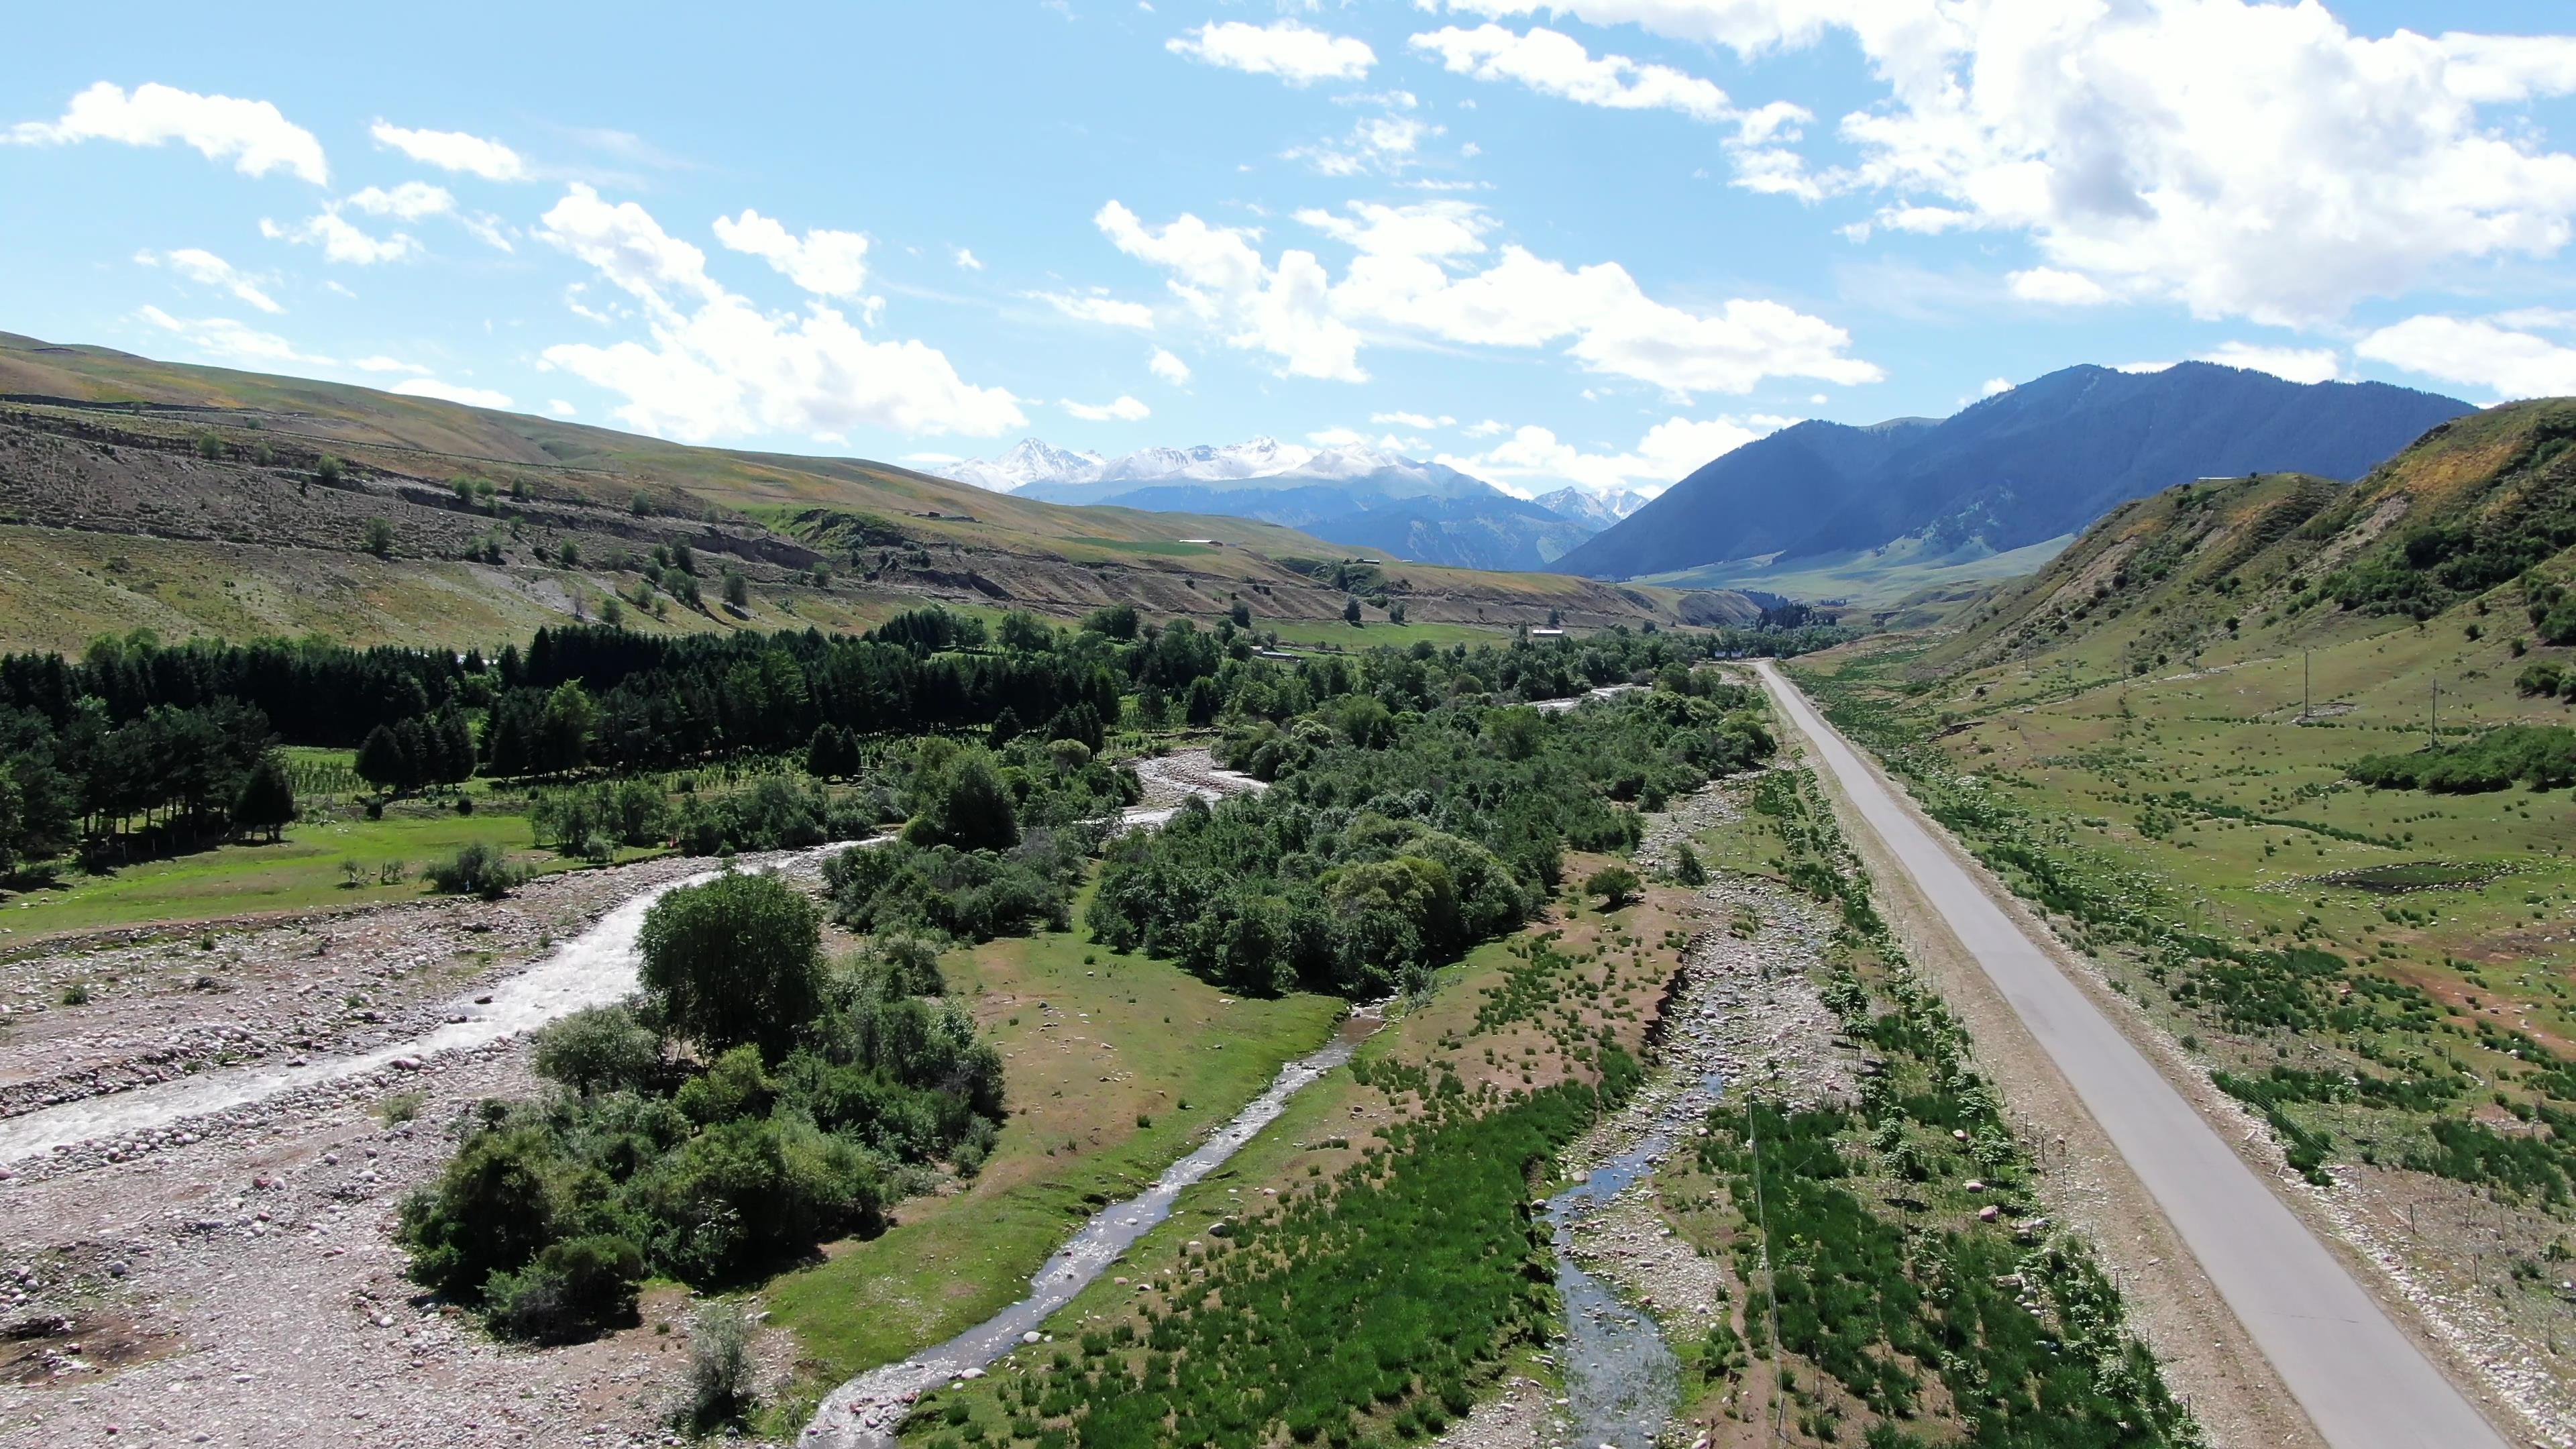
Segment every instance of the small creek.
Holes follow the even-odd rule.
[[[1555,1281],[1566,1313],[1565,1336],[1553,1350],[1564,1381],[1566,1403],[1560,1412],[1566,1441],[1590,1449],[1652,1449],[1678,1405],[1680,1368],[1656,1321],[1576,1262],[1573,1250],[1576,1224],[1649,1176],[1672,1148],[1676,1132],[1699,1121],[1719,1097],[1720,1080],[1713,1072],[1683,1091],[1650,1087],[1609,1125],[1615,1140],[1637,1134],[1632,1145],[1595,1165],[1578,1182],[1548,1199],[1545,1214],[1552,1226],[1556,1260]]]
[[[897,1443],[895,1431],[917,1394],[965,1376],[979,1376],[988,1364],[1039,1336],[1043,1323],[1116,1262],[1135,1242],[1168,1218],[1179,1194],[1224,1163],[1283,1112],[1291,1096],[1350,1060],[1358,1044],[1383,1024],[1379,1006],[1354,1009],[1326,1046],[1283,1067],[1269,1087],[1196,1149],[1170,1165],[1146,1192],[1100,1210],[1032,1277],[1029,1295],[948,1341],[905,1360],[870,1371],[839,1386],[824,1401],[803,1433],[802,1444],[827,1449],[884,1449]]]

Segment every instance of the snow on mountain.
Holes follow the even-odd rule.
[[[1061,449],[1035,438],[1025,438],[997,458],[972,460],[931,471],[940,476],[996,492],[1013,492],[1033,482],[1090,482],[1100,477],[1106,461],[1099,454]]]
[[[1532,501],[1554,513],[1566,518],[1604,528],[1625,518],[1649,501],[1646,495],[1625,488],[1596,493],[1573,485],[1535,497]]]

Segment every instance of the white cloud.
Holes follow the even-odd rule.
[[[1263,27],[1239,21],[1208,23],[1166,42],[1167,51],[1208,64],[1255,74],[1275,76],[1296,87],[1322,80],[1357,80],[1365,76],[1376,60],[1373,50],[1362,41],[1317,30],[1287,19]]]
[[[2264,372],[2298,383],[2315,383],[2337,380],[2345,374],[2339,355],[2333,347],[2307,349],[2230,341],[2211,351],[2198,354],[2198,360]]]
[[[330,358],[302,354],[281,336],[256,330],[230,318],[181,319],[148,304],[137,312],[142,319],[173,334],[200,351],[222,359],[266,366],[287,363],[330,365]]]
[[[1149,358],[1148,370],[1154,377],[1174,387],[1186,386],[1192,377],[1191,370],[1185,361],[1167,349],[1156,348]]]
[[[1318,447],[1330,449],[1347,448],[1364,444],[1368,441],[1365,435],[1346,427],[1331,427],[1306,433],[1307,440]]]
[[[2490,389],[2501,398],[2576,395],[2576,349],[2498,323],[2503,319],[2470,319],[2424,314],[2372,332],[2354,345],[2354,353],[2433,378]]]
[[[1987,380],[1981,387],[1979,397],[1990,398],[2012,390],[2015,385],[2009,379],[2002,377],[1995,377]]]
[[[961,270],[980,271],[984,269],[984,263],[970,250],[964,247],[956,247],[954,251],[954,262]]]
[[[2521,106],[2576,90],[2576,38],[2354,33],[2326,5],[2217,0],[2129,0],[2116,4],[1970,3],[1918,0],[1448,0],[1448,9],[1488,16],[1558,13],[1731,48],[1747,56],[1847,31],[1888,91],[1886,100],[1843,117],[1839,132],[1860,154],[1856,165],[1818,175],[1784,164],[1775,179],[1823,191],[1868,189],[1971,218],[1973,226],[2027,235],[2051,270],[2087,277],[2114,296],[2181,301],[2197,315],[2296,325],[2335,320],[2360,298],[2401,293],[2430,279],[2455,279],[2463,262],[2558,255],[2576,223],[2576,155],[2549,149]]]
[[[326,261],[364,266],[399,260],[421,250],[416,240],[407,234],[397,232],[380,239],[351,224],[335,212],[327,210],[299,223],[286,227],[264,217],[259,224],[262,235],[271,239],[321,246]]]
[[[1066,412],[1079,419],[1092,422],[1113,421],[1140,421],[1149,416],[1151,411],[1147,405],[1132,396],[1123,395],[1108,404],[1096,405],[1085,404],[1068,399],[1060,400],[1060,405]]]
[[[417,161],[452,172],[468,173],[493,181],[528,180],[530,173],[521,156],[502,143],[460,132],[407,129],[378,120],[370,130],[377,143],[397,150]]]
[[[199,284],[224,289],[236,298],[270,314],[282,313],[283,308],[252,279],[218,256],[202,249],[182,248],[163,254],[147,250],[136,253],[135,260],[145,266],[167,265],[170,269]]]
[[[1657,493],[1717,457],[1786,425],[1791,420],[1774,417],[1695,419],[1674,416],[1650,428],[1635,448],[1623,453],[1589,453],[1538,425],[1508,429],[1500,423],[1484,422],[1470,432],[1511,433],[1507,439],[1473,455],[1441,454],[1437,461],[1527,497],[1572,484],[1597,494],[1621,489]]]
[[[939,452],[915,452],[903,455],[900,461],[909,464],[929,465],[933,466],[954,464],[966,461],[961,455]]]
[[[1665,66],[1639,63],[1617,54],[1593,58],[1581,43],[1560,32],[1535,27],[1523,35],[1489,23],[1472,30],[1451,27],[1410,37],[1411,48],[1438,57],[1448,71],[1484,81],[1515,81],[1543,94],[1594,106],[1618,109],[1669,109],[1702,121],[1718,121],[1733,113],[1726,94],[1714,83]]]
[[[109,140],[137,146],[157,146],[174,140],[192,147],[211,160],[231,160],[240,173],[256,177],[281,169],[317,185],[327,184],[328,170],[322,147],[312,134],[286,120],[274,104],[215,95],[200,95],[151,82],[137,87],[130,95],[120,87],[102,80],[77,94],[57,122],[21,122],[10,129],[7,139],[20,144],[66,144],[89,140]]]
[[[823,296],[849,298],[857,296],[865,285],[867,237],[848,231],[809,229],[800,240],[780,223],[747,207],[738,218],[717,217],[713,225],[718,240],[728,249],[759,257],[801,289]]]
[[[629,399],[614,415],[642,431],[693,441],[765,431],[819,435],[861,425],[914,433],[989,435],[1025,425],[1027,420],[1009,391],[965,384],[942,352],[918,341],[871,341],[840,310],[816,300],[803,315],[763,313],[707,276],[703,251],[666,233],[640,205],[606,203],[588,186],[575,184],[542,219],[542,234],[638,301],[651,339],[606,345],[558,344],[543,351],[544,362]]]
[[[548,413],[556,417],[569,418],[577,416],[577,409],[571,402],[561,399],[551,399],[546,405]]]
[[[1265,262],[1251,231],[1210,225],[1190,214],[1154,229],[1113,200],[1094,219],[1119,250],[1168,272],[1170,288],[1195,316],[1219,328],[1230,346],[1270,353],[1283,375],[1365,381],[1357,356],[1369,333],[1405,335],[1459,345],[1528,348],[1557,343],[1589,370],[1643,381],[1678,396],[1707,391],[1742,393],[1775,376],[1803,376],[1852,385],[1881,379],[1877,366],[1845,355],[1850,339],[1840,328],[1775,302],[1736,298],[1703,313],[1654,301],[1616,262],[1572,268],[1509,245],[1486,270],[1456,276],[1442,260],[1483,250],[1482,219],[1461,203],[1444,201],[1397,209],[1355,204],[1347,217],[1301,212],[1299,218],[1361,250],[1338,283],[1312,252],[1292,248]]]
[[[453,211],[454,196],[441,187],[416,181],[403,183],[391,190],[370,186],[346,197],[345,204],[371,215],[410,220]]]
[[[362,371],[372,373],[385,373],[402,372],[420,374],[427,374],[430,369],[388,356],[377,355],[353,360],[350,365]]]
[[[1319,173],[1330,176],[1353,176],[1371,173],[1399,174],[1417,162],[1422,142],[1445,133],[1445,128],[1405,115],[1392,113],[1360,120],[1345,137],[1294,148],[1282,153],[1284,159],[1306,162]]]
[[[1028,293],[1033,298],[1046,301],[1067,317],[1082,321],[1151,331],[1156,324],[1151,306],[1142,303],[1116,299],[1096,292],[1092,294]]]
[[[1494,225],[1472,202],[1438,200],[1401,207],[1365,202],[1350,203],[1347,217],[1312,208],[1296,211],[1294,219],[1368,255],[1442,259],[1485,252],[1484,236]]]
[[[1456,418],[1447,416],[1434,417],[1416,412],[1390,412],[1372,414],[1371,421],[1376,424],[1402,426],[1424,431],[1455,426]]]
[[[1485,419],[1469,426],[1464,431],[1470,436],[1477,437],[1498,436],[1512,431],[1511,425],[1492,419]]]
[[[2113,370],[2133,374],[2154,374],[2168,369],[2177,364],[2170,360],[2139,360],[2113,365]]]
[[[2112,294],[2093,279],[2079,273],[2045,267],[2040,267],[2009,273],[2006,279],[2012,295],[2023,300],[2052,305],[2075,306],[2097,305],[2112,300]]]
[[[428,377],[416,377],[398,383],[390,390],[396,394],[442,400],[469,406],[492,409],[509,409],[513,400],[506,394],[494,390],[444,383]]]

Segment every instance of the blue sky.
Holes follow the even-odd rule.
[[[1372,442],[1447,461],[1516,488],[1654,486],[1785,420],[1944,414],[1990,389],[2070,364],[2240,360],[2299,378],[2381,378],[2484,401],[2576,390],[2576,304],[2566,249],[2576,208],[2576,41],[2564,5],[2516,1],[2281,6],[2218,0],[1448,0],[1339,5],[969,1],[762,8],[717,20],[701,6],[448,4],[433,12],[270,4],[251,15],[163,5],[18,16],[0,76],[0,329],[169,357],[428,392],[707,443],[920,460],[993,454],[1024,434],[1100,451],[1249,437]]]

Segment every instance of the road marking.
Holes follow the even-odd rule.
[[[2213,1128],[1911,815],[1793,685],[1767,661],[1756,664],[1766,683],[1867,822],[2066,1077],[2328,1443],[2336,1449],[2505,1449],[2506,1441],[2392,1321],[2337,1258],[2224,1142]]]

